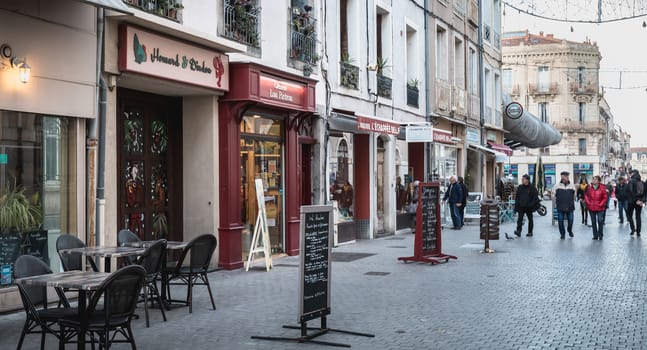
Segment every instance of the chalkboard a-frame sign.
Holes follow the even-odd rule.
[[[442,239],[440,201],[440,185],[436,182],[430,183],[420,183],[418,187],[418,196],[419,200],[417,208],[416,219],[416,229],[414,241],[414,255],[410,257],[401,257],[397,259],[405,262],[410,261],[428,262],[434,264],[439,263],[444,260],[446,262],[450,259],[458,259],[454,256],[443,254],[441,250],[442,246]]]
[[[330,254],[332,246],[333,218],[333,206],[319,206],[301,206],[300,241],[300,250],[301,254],[299,288],[299,308],[300,312],[298,322],[303,323],[313,319],[324,317],[330,314],[330,277],[331,273],[330,264]]]

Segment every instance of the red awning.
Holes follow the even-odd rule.
[[[488,145],[494,150],[499,152],[504,153],[509,156],[510,156],[513,154],[513,150],[508,146],[503,144],[500,144],[492,142],[488,142]]]

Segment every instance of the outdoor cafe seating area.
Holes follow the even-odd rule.
[[[201,235],[188,242],[167,241],[163,239],[155,241],[140,241],[136,235],[124,229],[118,236],[118,245],[114,247],[90,247],[74,236],[64,234],[57,239],[56,248],[64,271],[55,273],[39,258],[29,255],[19,256],[15,263],[13,273],[15,282],[18,287],[25,311],[25,322],[16,349],[21,349],[26,338],[40,336],[41,349],[44,349],[47,337],[57,337],[60,349],[69,344],[79,349],[86,349],[86,343],[106,350],[114,343],[128,343],[136,350],[136,336],[130,323],[134,319],[144,316],[146,327],[156,327],[149,314],[152,308],[159,310],[164,323],[178,311],[173,306],[186,305],[190,314],[193,310],[193,287],[206,285],[212,309],[216,307],[208,276],[209,265],[217,244],[216,236],[209,234]],[[173,299],[171,292],[181,292],[184,288],[187,295]],[[47,300],[55,294],[50,291],[55,291],[56,300]]]

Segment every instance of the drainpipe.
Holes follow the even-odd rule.
[[[429,1],[425,0],[424,3],[424,30],[425,52],[424,67],[428,68],[429,66],[430,49],[429,36],[429,7]],[[432,159],[433,155],[432,148],[432,142],[425,142],[425,150],[424,165],[427,181],[432,181],[432,173],[431,169],[433,164]],[[428,71],[425,75],[425,118],[428,125],[431,125],[430,92],[430,79]]]
[[[99,85],[99,129],[97,167],[96,212],[96,223],[95,242],[98,246],[101,242],[101,236],[104,225],[105,202],[104,193],[105,171],[105,149],[106,127],[106,112],[107,88],[106,83],[101,73],[103,62],[104,31],[105,23],[104,10],[99,8],[99,13],[97,27],[98,45],[97,52],[97,74]]]
[[[480,128],[481,144],[484,145],[486,137],[485,135],[484,116],[485,105],[484,96],[485,96],[484,89],[484,69],[483,56],[484,52],[483,45],[483,35],[482,4],[482,0],[478,0],[478,14],[479,18],[478,35],[478,55],[479,77],[479,98],[480,102],[479,106],[480,122]],[[481,179],[481,192],[486,194],[485,188],[485,184],[483,181],[484,174],[483,173],[485,165],[485,157],[483,153],[479,151],[480,165],[479,170],[481,174],[476,177]]]

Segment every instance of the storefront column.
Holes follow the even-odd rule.
[[[386,182],[384,188],[384,231],[387,233],[394,233],[396,230],[396,203],[397,199],[395,195],[395,186],[396,178],[395,171],[396,163],[395,159],[396,147],[395,137],[389,135],[388,140],[385,144],[385,154],[384,165]]]
[[[286,200],[285,207],[286,212],[285,215],[286,220],[285,252],[289,255],[299,255],[300,208],[301,186],[300,178],[298,175],[300,167],[300,154],[297,131],[294,128],[286,129],[285,151],[286,163],[285,171],[286,179],[285,188],[283,192]]]
[[[238,113],[239,108],[237,104],[220,103],[218,123],[219,129],[219,160],[220,168],[219,199],[220,203],[219,210],[220,219],[219,234],[219,266],[229,270],[243,268],[242,253],[242,225],[240,217],[241,210],[240,195],[240,141]]]
[[[355,189],[355,215],[356,233],[359,238],[369,238],[370,232],[371,208],[370,202],[371,196],[371,178],[374,172],[370,162],[371,135],[363,134],[355,134],[353,147],[354,151]]]

